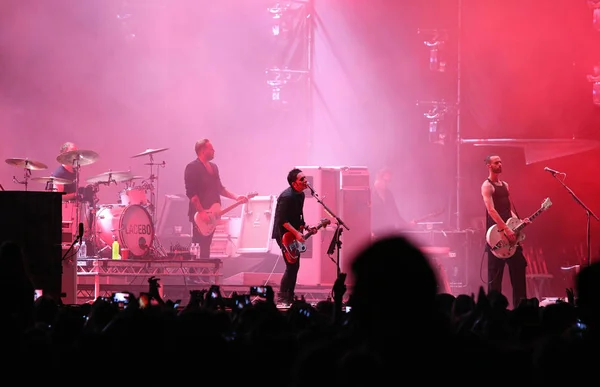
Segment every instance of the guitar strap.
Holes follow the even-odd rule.
[[[514,204],[513,200],[511,198],[510,192],[507,190],[509,201],[512,209],[517,216],[517,218],[521,219],[520,215],[519,215],[515,205]],[[503,181],[503,185],[505,184]]]

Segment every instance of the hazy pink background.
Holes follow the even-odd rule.
[[[277,2],[259,0],[83,1],[3,0],[0,5],[0,152],[3,158],[26,157],[48,164],[49,171],[34,171],[34,176],[48,175],[55,166],[59,147],[65,140],[99,153],[100,161],[81,169],[82,179],[113,169],[149,176],[148,157],[130,158],[148,148],[170,148],[155,155],[155,162],[165,161],[166,167],[160,169],[159,196],[183,193],[183,169],[194,157],[194,141],[206,137],[213,141],[224,184],[237,194],[256,190],[262,195],[276,195],[286,186],[285,173],[295,165],[367,165],[373,173],[385,164],[397,170],[393,187],[403,215],[409,220],[445,207],[442,218],[451,229],[456,223],[456,147],[429,143],[423,106],[417,106],[416,101],[440,99],[456,103],[458,58],[462,69],[460,130],[463,138],[572,138],[599,140],[599,108],[592,104],[591,84],[585,79],[600,56],[597,50],[600,33],[593,29],[591,11],[583,0],[527,1],[462,0],[461,30],[458,34],[458,1],[315,0],[312,99],[307,98],[306,76],[290,84],[281,92],[288,104],[273,104],[265,70],[275,66],[304,70],[307,50],[302,36],[272,36],[273,20],[267,10]],[[462,228],[484,212],[478,188],[487,173],[482,158],[489,152],[499,153],[505,161],[505,178],[513,187],[513,195],[522,217],[536,210],[547,195],[555,204],[527,237],[548,250],[548,256],[558,265],[573,258],[569,249],[585,240],[585,213],[542,167],[546,166],[568,172],[567,184],[598,214],[600,210],[597,179],[598,149],[568,156],[549,148],[548,160],[527,164],[522,150],[502,147],[493,150],[462,146],[460,166]],[[451,32],[446,52],[447,72],[434,74],[428,70],[429,51],[417,29],[446,28]],[[0,183],[9,191],[23,188],[11,182],[13,175],[21,179],[23,171],[3,163],[0,167]],[[121,187],[102,187],[100,203],[115,203]],[[455,138],[456,115],[452,112],[445,123],[451,140]],[[600,228],[594,220],[592,234],[597,252]],[[301,17],[295,17],[295,31],[301,31]],[[461,40],[461,58],[456,55],[458,36]],[[31,182],[30,189],[43,189],[43,185]]]

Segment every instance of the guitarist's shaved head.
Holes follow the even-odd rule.
[[[488,165],[492,163],[492,158],[497,157],[499,156],[495,154],[491,154],[487,156],[486,157],[484,160],[485,164]]]

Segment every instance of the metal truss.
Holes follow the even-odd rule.
[[[78,284],[77,291],[77,299],[78,303],[90,302],[96,299],[96,297],[110,297],[112,293],[122,291],[129,291],[135,294],[148,291],[148,285],[137,284],[135,285],[110,284],[101,284],[97,293],[93,284]],[[198,283],[189,283],[181,285],[164,285],[161,289],[163,293],[162,298],[174,300],[180,299],[184,306],[189,300],[189,292],[192,290],[200,290],[207,289],[213,284],[209,283],[204,284]],[[298,297],[303,297],[309,303],[315,304],[321,301],[325,301],[332,298],[332,286],[299,286],[295,289]],[[250,286],[242,285],[220,285],[221,294],[225,298],[231,298],[234,294],[249,294]],[[272,286],[276,295],[279,290],[279,286]],[[348,289],[345,300],[350,292]]]
[[[142,275],[151,276],[162,275],[196,275],[221,276],[222,261],[219,259],[211,259],[188,261],[154,260],[122,260],[100,259],[86,259],[77,261],[77,275],[132,275],[137,276]]]
[[[127,290],[131,287],[146,284],[143,291],[147,291],[147,279],[151,277],[160,277],[163,283],[188,284],[194,286],[220,284],[222,277],[222,261],[218,259],[209,259],[189,261],[143,260],[82,259],[77,261],[77,276],[78,298],[88,298],[95,299],[99,297],[109,296],[111,292]]]

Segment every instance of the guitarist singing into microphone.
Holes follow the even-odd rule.
[[[241,196],[233,194],[224,187],[221,181],[217,165],[210,161],[214,159],[215,151],[213,145],[207,138],[196,142],[195,147],[197,158],[186,165],[184,176],[184,180],[186,195],[190,200],[189,203],[188,215],[192,225],[192,243],[198,243],[200,251],[199,255],[201,259],[206,259],[210,258],[210,247],[213,239],[214,231],[204,235],[198,227],[198,223],[210,224],[212,222],[210,209],[216,205],[220,206],[221,202],[221,196],[241,202],[245,202],[249,199],[245,196]]]
[[[285,234],[289,232],[294,236],[297,241],[304,242],[305,240],[302,231],[311,229],[306,226],[304,219],[303,210],[305,195],[304,190],[308,188],[308,183],[304,174],[300,169],[292,169],[287,176],[289,187],[282,191],[278,198],[274,218],[272,237],[277,243],[282,250],[282,253],[285,258],[286,251],[282,240]],[[280,291],[278,295],[278,303],[289,304],[293,302],[294,294],[300,263],[300,259],[290,262],[286,259],[284,259],[286,266],[280,285]]]
[[[498,232],[503,232],[509,242],[515,243],[517,236],[506,223],[510,217],[519,218],[513,211],[509,194],[509,186],[505,181],[501,181],[499,176],[502,172],[502,162],[500,157],[496,155],[486,156],[485,162],[489,172],[488,178],[482,183],[481,190],[486,210],[486,230],[497,224]],[[502,283],[505,264],[509,266],[509,272],[513,293],[513,308],[517,307],[522,299],[526,297],[526,270],[527,262],[523,254],[522,247],[518,245],[515,252],[510,258],[504,259],[497,258],[490,250],[490,246],[486,243],[486,250],[488,257],[488,294],[492,289],[502,293]],[[523,222],[528,223],[529,219],[525,218]]]

